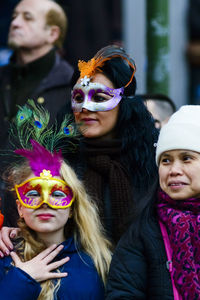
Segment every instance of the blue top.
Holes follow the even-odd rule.
[[[104,300],[104,288],[102,280],[99,276],[91,258],[85,253],[76,249],[73,238],[70,238],[63,242],[64,247],[55,259],[57,261],[69,255],[70,260],[60,268],[60,272],[67,272],[68,276],[64,278],[61,278],[61,284],[59,289],[54,298],[56,300]],[[0,259],[0,300],[6,300],[10,299],[15,300],[36,300],[40,294],[41,288],[40,284],[24,271],[12,265],[11,264],[12,260],[10,256]]]

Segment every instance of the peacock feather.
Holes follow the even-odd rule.
[[[63,120],[59,128],[56,122],[53,126],[49,124],[50,116],[49,112],[44,108],[35,104],[33,100],[28,100],[26,105],[22,106],[23,107],[19,106],[19,109],[15,119],[10,128],[10,140],[14,147],[17,148],[30,149],[32,146],[30,142],[32,140],[34,140],[51,152],[61,150],[63,153],[75,151],[77,143],[76,141],[80,135],[77,127],[73,120],[73,115],[66,115]]]

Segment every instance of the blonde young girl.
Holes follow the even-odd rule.
[[[62,161],[60,171],[60,176],[56,176],[44,178],[45,174],[36,177],[30,166],[26,163],[12,169],[9,174],[10,185],[14,187],[20,198],[20,189],[24,182],[32,183],[37,177],[41,183],[41,187],[44,188],[42,180],[49,181],[53,178],[64,181],[71,190],[73,195],[73,203],[65,209],[48,206],[53,204],[46,203],[44,199],[38,208],[32,208],[24,206],[24,200],[17,199],[18,210],[20,217],[18,223],[21,230],[20,235],[15,242],[15,252],[11,252],[11,256],[1,260],[0,265],[1,274],[0,281],[1,293],[3,293],[3,299],[56,299],[55,294],[62,299],[104,299],[104,293],[103,283],[105,283],[111,257],[109,249],[109,243],[104,236],[102,228],[98,217],[96,208],[89,199],[82,185],[71,168],[66,163]],[[32,198],[38,200],[39,196],[34,194],[37,190],[25,187],[25,191],[28,191]],[[49,272],[45,273],[45,268],[52,266],[53,273]],[[47,259],[49,263],[42,268],[43,259]],[[10,277],[9,290],[4,283]],[[57,193],[61,190],[56,186],[52,190]],[[35,147],[39,147],[40,153],[43,148],[38,144],[34,143]],[[69,215],[66,224],[62,224],[67,217],[63,215]],[[54,195],[55,199],[60,199],[61,195]],[[61,244],[57,249],[54,243]],[[62,218],[63,221],[57,220],[57,218]],[[58,280],[51,280],[55,278],[61,278]],[[48,170],[47,176],[52,171]],[[56,225],[53,219],[58,221]],[[41,192],[40,199],[44,193]],[[37,212],[37,217],[33,214]],[[49,198],[54,197],[50,194]],[[36,222],[33,218],[37,218]],[[63,235],[59,233],[63,231]],[[20,292],[21,285],[23,287]]]
[[[105,238],[96,207],[88,196],[83,186],[70,166],[63,160],[61,152],[50,151],[34,140],[30,139],[29,146],[14,151],[27,159],[7,171],[7,180],[11,189],[15,191],[16,200],[19,216],[18,224],[20,231],[14,242],[14,250],[7,257],[0,259],[0,300],[27,300],[82,299],[90,299],[99,300],[104,299],[104,287],[111,258],[110,245],[109,241]],[[38,114],[30,135],[32,138],[35,125],[41,127]],[[47,132],[41,132],[40,137],[44,134],[47,145]],[[53,141],[53,137],[48,135],[49,139]],[[70,128],[64,127],[65,132]],[[21,112],[20,118],[24,116]]]

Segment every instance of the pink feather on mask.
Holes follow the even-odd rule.
[[[35,140],[31,140],[32,148],[32,150],[26,149],[16,149],[14,152],[20,155],[25,157],[29,160],[29,164],[33,172],[36,176],[40,176],[40,174],[44,169],[46,170],[50,170],[53,177],[54,176],[60,176],[60,169],[62,160],[62,156],[61,151],[52,153],[50,152],[45,148],[37,142]]]

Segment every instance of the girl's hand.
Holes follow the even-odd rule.
[[[57,245],[52,245],[43,251],[31,260],[24,262],[21,261],[19,257],[15,252],[11,252],[10,254],[14,262],[15,266],[21,269],[27,273],[34,279],[39,282],[41,282],[49,279],[66,277],[69,274],[65,272],[62,273],[58,272],[51,272],[51,271],[56,269],[66,263],[71,258],[67,257],[62,259],[56,262],[50,263],[63,248],[65,246],[61,245],[57,247]]]
[[[0,257],[4,257],[4,255],[9,255],[11,250],[13,249],[13,245],[10,239],[16,237],[20,229],[19,228],[9,227],[2,227],[1,231],[0,232]]]

